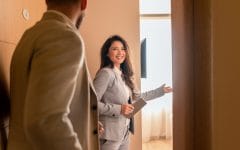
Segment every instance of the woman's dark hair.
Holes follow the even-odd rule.
[[[113,68],[114,66],[113,62],[112,62],[108,56],[109,49],[111,46],[113,42],[118,41],[122,43],[124,48],[126,52],[126,56],[124,61],[120,66],[121,71],[122,69],[123,76],[122,76],[124,80],[131,90],[135,89],[134,88],[134,85],[132,80],[133,76],[133,72],[132,65],[130,61],[129,54],[129,48],[127,43],[121,36],[117,35],[113,35],[106,40],[102,46],[101,51],[101,62],[100,69],[104,68],[105,67],[109,67]]]

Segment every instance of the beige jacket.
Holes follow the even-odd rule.
[[[84,47],[82,40],[76,28],[66,16],[56,11],[49,11],[44,14],[42,19],[34,26],[25,32],[17,46],[12,59],[11,66],[10,82],[11,108],[10,124],[8,150],[98,150],[98,138],[97,131],[98,119],[97,102],[94,90],[91,85],[91,80],[89,76],[85,60]]]

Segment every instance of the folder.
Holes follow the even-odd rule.
[[[140,99],[138,100],[132,104],[134,107],[134,109],[132,113],[127,116],[127,118],[131,118],[132,117],[138,112],[147,104],[143,99]]]

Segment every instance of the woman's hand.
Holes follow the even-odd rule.
[[[161,85],[163,86],[163,92],[165,93],[169,93],[173,91],[171,87],[170,86],[166,86],[166,84]]]
[[[98,122],[98,127],[99,135],[102,135],[104,132],[103,124],[99,121]]]
[[[121,107],[121,114],[127,117],[129,115],[133,112],[134,108],[135,107],[131,104],[122,104]]]

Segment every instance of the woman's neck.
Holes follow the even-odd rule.
[[[120,65],[114,65],[114,68],[116,68],[120,70],[121,70]]]

